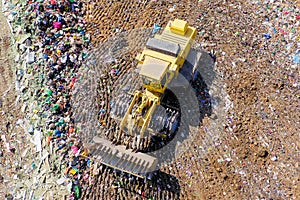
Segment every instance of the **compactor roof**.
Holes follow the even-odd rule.
[[[170,63],[156,58],[153,58],[149,56],[145,56],[145,58],[144,62],[141,66],[140,72],[140,75],[148,77],[152,79],[159,80],[161,80]]]
[[[155,51],[168,55],[175,57],[177,57],[180,50],[180,48],[179,44],[177,44],[163,40],[156,38],[149,38],[146,44],[146,48]]]

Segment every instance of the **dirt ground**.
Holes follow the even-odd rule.
[[[212,117],[204,119],[201,128],[195,137],[190,138],[190,147],[183,156],[161,170],[175,176],[180,184],[180,199],[186,199],[297,199],[299,195],[299,179],[297,175],[299,171],[299,129],[299,117],[296,110],[299,105],[299,91],[286,81],[285,77],[289,72],[283,68],[277,68],[269,65],[269,61],[278,58],[268,52],[260,52],[260,47],[255,44],[258,40],[252,36],[263,34],[264,28],[260,26],[264,15],[254,16],[255,6],[249,2],[219,1],[213,3],[208,1],[165,1],[137,2],[130,4],[125,1],[120,1],[111,3],[106,1],[97,1],[97,3],[91,3],[89,9],[90,34],[94,36],[94,45],[115,34],[116,30],[124,31],[144,27],[151,27],[155,22],[164,26],[169,19],[174,17],[184,19],[204,33],[198,35],[197,40],[208,52],[213,51],[217,58],[217,70],[233,105],[228,111],[226,120],[219,131],[215,131]],[[207,147],[209,153],[204,153],[198,149],[203,146]],[[218,134],[222,135],[215,141],[213,137]],[[235,36],[236,32],[243,32],[240,37]],[[297,67],[294,71],[297,77]],[[280,62],[287,62],[282,58]]]
[[[0,133],[1,137],[0,142],[0,161],[1,165],[0,176],[1,182],[0,199],[4,199],[4,194],[10,193],[9,182],[3,182],[3,179],[8,180],[12,179],[11,172],[15,170],[11,165],[13,163],[18,159],[10,150],[18,152],[18,143],[15,139],[20,136],[24,133],[23,129],[20,126],[16,125],[17,120],[22,118],[24,116],[20,111],[21,105],[17,103],[17,94],[15,88],[15,68],[13,64],[13,58],[11,46],[13,45],[9,27],[4,16],[2,12],[0,14],[0,27],[1,25],[0,34]],[[9,143],[9,146],[6,145]]]

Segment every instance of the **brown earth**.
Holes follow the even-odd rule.
[[[88,5],[88,21],[90,25],[88,30],[93,37],[94,45],[98,44],[114,34],[115,27],[121,30],[128,30],[144,27],[152,27],[155,22],[164,26],[169,19],[180,18],[188,21],[192,26],[196,26],[200,31],[205,30],[205,34],[199,34],[196,39],[206,50],[215,52],[217,59],[217,66],[233,105],[227,114],[230,119],[222,131],[223,137],[219,146],[213,146],[210,152],[204,156],[197,150],[202,143],[201,139],[191,138],[192,144],[192,151],[187,151],[183,158],[177,160],[162,170],[173,175],[179,180],[181,189],[180,199],[253,199],[266,197],[270,199],[296,199],[299,195],[299,143],[299,110],[299,90],[293,88],[286,78],[287,70],[271,66],[269,61],[274,59],[278,62],[285,63],[284,59],[271,54],[271,46],[269,51],[261,52],[260,47],[266,44],[256,37],[266,31],[260,25],[265,18],[254,14],[255,7],[247,1],[217,1],[213,4],[206,1],[167,1],[144,1],[128,3],[128,1],[120,1],[113,3],[99,0]],[[231,160],[227,162],[218,162],[219,158],[226,153],[231,155]],[[209,126],[211,119],[207,118],[203,122],[203,127]],[[182,162],[183,169],[176,169],[176,163]],[[202,139],[207,137],[205,132],[201,129],[200,134]],[[186,170],[190,170],[194,174],[190,177],[186,175]],[[173,12],[167,10],[177,5]],[[197,20],[198,16],[204,16],[201,20]],[[297,76],[297,68],[292,72]],[[173,170],[168,170],[171,165]]]
[[[2,12],[0,14],[0,27],[1,25],[0,34],[0,133],[1,137],[0,142],[0,152],[1,150],[0,161],[1,165],[0,176],[1,180],[0,199],[4,199],[5,194],[9,193],[9,182],[3,182],[3,180],[9,180],[12,178],[10,174],[16,170],[12,165],[18,158],[11,152],[19,152],[18,145],[16,140],[24,131],[20,126],[16,125],[16,121],[23,116],[20,111],[21,105],[17,103],[16,98],[17,98],[14,81],[15,81],[15,69],[13,65],[13,58],[11,46],[13,45],[9,27],[4,16]],[[10,146],[10,150],[7,149],[6,144],[8,142]]]

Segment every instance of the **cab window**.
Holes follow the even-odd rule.
[[[165,85],[167,80],[167,74],[165,74],[161,81],[161,83],[162,89]]]
[[[150,84],[150,80],[147,78],[143,76],[142,78],[143,84],[148,85]]]

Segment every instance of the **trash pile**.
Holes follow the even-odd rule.
[[[21,143],[22,148],[18,152],[21,156],[20,161],[17,165],[20,169],[15,176],[14,181],[9,185],[16,184],[10,194],[16,198],[47,198],[62,199],[68,195],[68,199],[78,199],[81,194],[79,181],[85,168],[89,168],[92,164],[87,157],[88,152],[83,148],[82,143],[78,137],[78,130],[75,126],[72,117],[70,101],[70,93],[80,76],[77,72],[78,68],[82,67],[82,62],[86,58],[90,37],[85,31],[86,22],[83,18],[85,14],[82,2],[72,0],[68,1],[58,1],[28,1],[18,2],[16,7],[12,6],[6,13],[16,41],[15,46],[18,52],[15,56],[16,70],[16,89],[19,93],[18,97],[23,104],[21,111],[26,114],[24,124],[26,128],[24,138],[31,134],[30,139]]]
[[[23,104],[21,111],[27,115],[16,123],[25,128],[25,132],[16,149],[8,147],[9,155],[16,158],[5,161],[6,169],[11,176],[9,181],[5,176],[3,181],[10,190],[5,193],[7,199],[35,198],[56,199],[79,199],[143,198],[154,199],[255,199],[275,199],[279,198],[297,199],[300,193],[297,189],[299,165],[299,111],[300,85],[299,54],[299,5],[289,1],[235,1],[231,3],[220,1],[134,1],[133,6],[126,0],[116,2],[103,0],[86,2],[71,0],[36,0],[19,2],[14,7],[6,2],[6,14],[16,41],[16,88],[20,94],[18,98]],[[143,27],[152,28],[154,33],[164,26],[166,22],[175,17],[186,20],[198,29],[197,41],[215,60],[216,82],[223,83],[220,90],[210,91],[216,93],[223,93],[226,86],[226,100],[214,99],[212,103],[217,108],[226,107],[226,116],[221,110],[203,119],[200,129],[194,129],[183,156],[161,168],[160,173],[142,180],[93,162],[89,157],[81,139],[82,130],[74,123],[71,101],[72,92],[76,87],[77,82],[83,79],[83,61],[88,57],[91,39],[95,47],[116,33]],[[129,55],[126,59],[117,64],[126,66],[132,59]],[[7,144],[15,136],[9,135],[0,139]],[[119,68],[108,70],[111,76],[118,72]],[[99,110],[100,117],[106,110]],[[101,82],[106,86],[114,85]],[[7,150],[1,150],[6,156]],[[109,91],[110,87],[102,87]],[[103,101],[105,105],[112,103]]]

